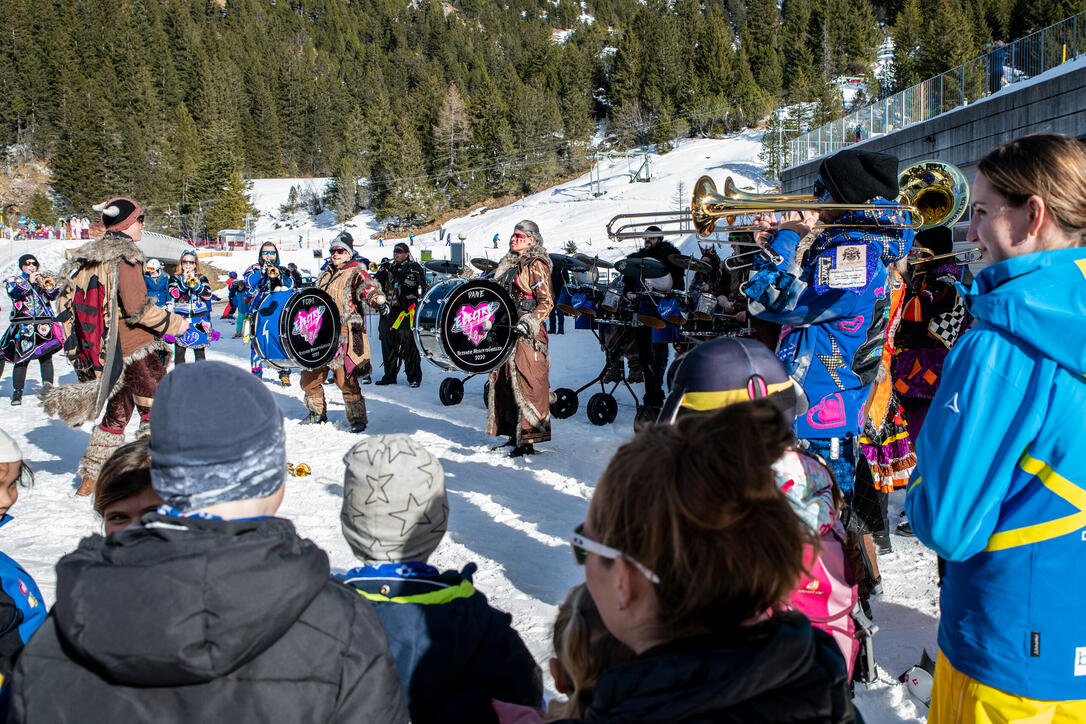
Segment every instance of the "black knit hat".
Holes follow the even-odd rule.
[[[410,254],[410,252],[407,244],[402,243],[404,242],[398,242],[394,247],[394,252],[402,252]]]
[[[863,203],[877,196],[893,201],[899,195],[898,176],[898,159],[892,155],[852,149],[845,149],[822,161],[819,167],[819,176],[822,182],[835,200],[840,203]]]
[[[340,248],[353,252],[353,236],[346,231],[341,231],[331,243],[329,249]]]
[[[102,204],[95,206],[94,209],[101,212],[102,222],[105,227],[106,231],[121,230],[126,228],[142,214],[142,210],[136,202],[128,198],[122,197],[116,197]]]

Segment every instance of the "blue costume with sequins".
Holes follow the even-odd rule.
[[[855,460],[851,441],[863,428],[864,407],[880,361],[886,321],[883,309],[889,302],[887,266],[908,255],[915,233],[910,229],[857,229],[855,225],[887,224],[902,221],[903,212],[889,210],[874,212],[849,212],[817,236],[802,258],[796,258],[800,237],[795,231],[784,229],[775,234],[770,245],[783,259],[776,265],[761,256],[755,260],[753,273],[741,290],[749,299],[749,311],[759,318],[784,325],[776,353],[790,374],[802,385],[810,401],[810,410],[794,422],[796,436],[812,442],[811,449],[828,460],[847,496],[851,494]],[[874,203],[890,204],[879,197]]]
[[[268,277],[266,268],[273,265],[262,265],[258,254],[258,263],[252,265],[243,272],[242,277],[247,289],[245,300],[251,326],[255,320],[256,315],[267,294],[274,290],[290,289],[294,287],[294,281],[292,275],[285,267],[280,265],[280,259],[277,250],[274,265],[279,271],[279,280],[273,280]],[[257,352],[255,341],[251,341],[251,370],[254,375],[262,376],[263,368],[263,360]],[[289,371],[280,374],[289,376]]]

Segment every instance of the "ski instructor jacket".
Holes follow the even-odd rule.
[[[136,525],[107,537],[91,536],[57,564],[57,604],[19,657],[12,686],[13,722],[155,722],[159,724],[303,722],[407,723],[408,715],[394,661],[374,608],[351,588],[329,578],[328,556],[310,541],[300,538],[289,521],[271,516],[229,521],[148,514]]]
[[[1081,600],[1086,587],[1086,429],[1083,425],[1086,387],[1086,249],[1076,248],[1030,254],[994,264],[979,273],[969,293],[959,288],[976,322],[947,356],[944,375],[917,443],[918,462],[907,493],[906,508],[911,527],[922,541],[947,560],[942,589],[938,645],[954,668],[979,682],[1019,696],[1047,700],[1086,700],[1086,618],[1082,617]]]

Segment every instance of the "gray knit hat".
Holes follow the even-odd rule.
[[[447,529],[448,507],[442,466],[437,458],[404,434],[371,436],[356,444],[345,456],[344,498],[341,513],[341,524],[344,535],[355,556],[367,563],[426,561],[438,545]]]
[[[248,371],[218,361],[203,361],[177,366],[159,382],[150,415],[151,484],[168,504],[183,512],[225,502],[265,497],[280,489],[286,475],[285,440],[282,415],[271,392]]]

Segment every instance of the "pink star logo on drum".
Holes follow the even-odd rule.
[[[495,314],[500,305],[496,302],[484,303],[477,306],[463,305],[457,310],[452,331],[458,331],[467,336],[474,346],[478,346],[486,336],[493,324]]]
[[[315,342],[323,321],[324,306],[318,306],[307,310],[300,310],[297,314],[294,320],[292,330],[293,334],[299,335],[311,345]]]

